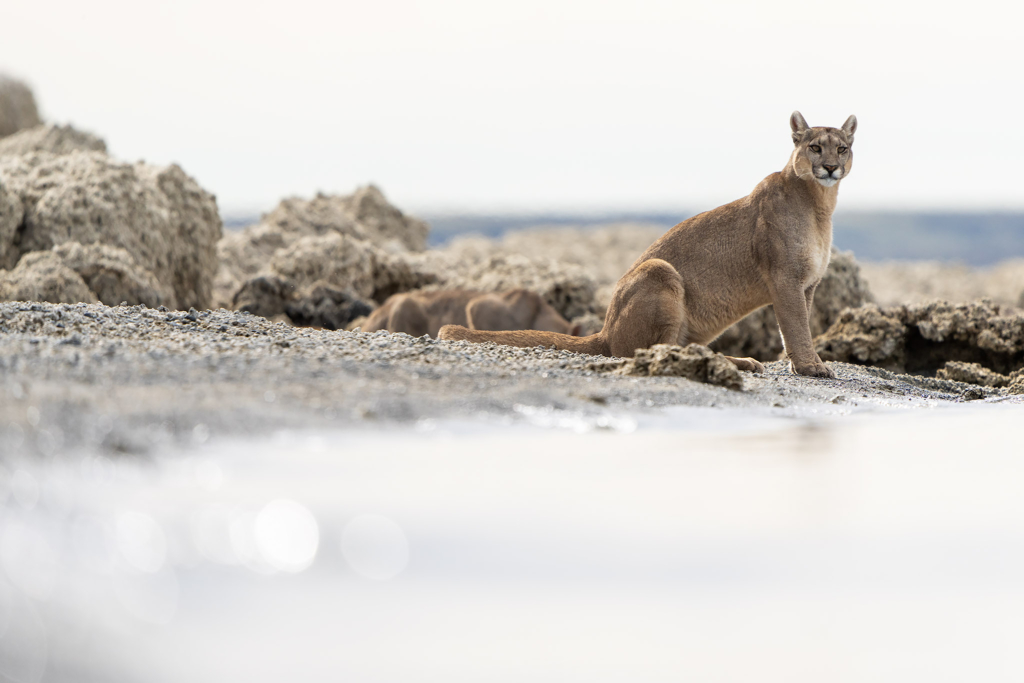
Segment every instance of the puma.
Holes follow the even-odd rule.
[[[829,263],[832,238],[832,215],[836,205],[839,182],[851,172],[857,118],[851,115],[840,128],[809,126],[798,110],[789,117],[794,148],[784,169],[763,179],[748,196],[679,223],[647,249],[616,284],[601,332],[581,338],[551,332],[529,331],[481,331],[448,324],[439,330],[439,339],[497,343],[523,347],[541,345],[593,355],[632,357],[636,350],[658,344],[707,344],[745,315],[768,304],[773,304],[792,371],[805,376],[835,377],[814,351],[809,325],[809,313],[814,293]],[[763,373],[764,366],[754,359],[728,357],[739,369]]]
[[[464,290],[417,291],[393,295],[371,314],[362,326],[363,331],[372,332],[385,329],[391,332],[402,332],[415,336],[429,335],[436,338],[442,326],[451,323],[462,325],[474,330],[519,330],[528,329],[577,335],[580,329],[567,321],[537,293],[523,289],[515,289],[497,293]]]

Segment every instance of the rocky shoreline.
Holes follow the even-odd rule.
[[[568,419],[585,428],[613,428],[629,415],[669,406],[697,406],[765,411],[783,417],[837,415],[880,408],[926,406],[972,400],[1024,402],[1004,389],[909,375],[842,363],[830,363],[838,378],[832,381],[793,376],[783,362],[769,363],[766,375],[744,374],[740,391],[670,376],[639,377],[596,371],[591,367],[608,359],[538,348],[526,349],[442,341],[398,335],[298,328],[243,312],[222,310],[181,312],[143,307],[9,302],[0,304],[0,372],[5,378],[0,407],[7,424],[0,426],[2,450],[47,456],[93,450],[111,454],[147,454],[165,445],[187,446],[215,435],[256,435],[284,429],[422,424],[431,420],[469,420],[483,424]]]

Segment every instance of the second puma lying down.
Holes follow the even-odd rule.
[[[858,121],[851,115],[841,128],[809,127],[800,112],[794,112],[790,119],[794,148],[783,170],[768,176],[746,197],[683,221],[655,242],[618,281],[601,332],[581,339],[544,332],[481,332],[452,325],[440,330],[440,339],[495,342],[515,346],[545,346],[597,355],[632,357],[637,349],[659,344],[707,344],[735,322],[756,309],[772,303],[780,325],[786,351],[795,373],[819,377],[835,376],[814,351],[808,320],[814,292],[829,263],[832,238],[832,214],[836,205],[838,185],[852,167],[852,145]],[[729,358],[741,370],[763,371],[763,365],[751,358]]]
[[[537,293],[522,288],[498,293],[487,293],[469,290],[416,291],[393,295],[371,314],[362,328],[366,332],[385,330],[392,332],[403,332],[417,337],[426,334],[437,338],[439,329],[446,324],[455,324],[476,330],[538,330],[573,335],[579,335],[579,329],[568,322]]]

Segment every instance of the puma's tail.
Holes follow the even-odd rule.
[[[584,337],[579,337],[553,332],[533,330],[511,331],[495,331],[471,330],[463,326],[450,324],[442,327],[438,334],[438,339],[456,341],[463,340],[477,343],[491,341],[503,345],[528,348],[539,346],[552,347],[556,349],[588,354],[610,356],[610,349],[608,343],[600,333]]]

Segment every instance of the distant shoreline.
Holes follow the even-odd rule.
[[[861,261],[922,260],[957,262],[972,266],[986,266],[1011,258],[1024,257],[1024,212],[845,212],[838,210],[834,218],[834,243],[840,249],[853,251]],[[474,234],[495,239],[507,233],[535,227],[580,227],[604,225],[612,223],[631,223],[662,226],[667,229],[695,213],[682,210],[677,212],[533,213],[430,213],[416,214],[431,224],[428,246],[439,247],[460,236]],[[224,217],[224,227],[229,230],[238,229],[258,221],[259,215],[229,214]]]

